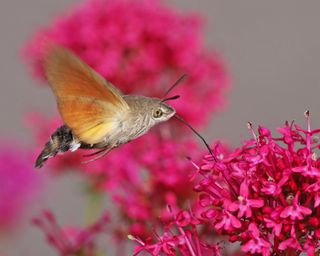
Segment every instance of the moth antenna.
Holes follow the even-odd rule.
[[[187,74],[183,74],[170,88],[166,91],[163,97],[164,98],[179,84],[187,77]]]
[[[171,100],[175,100],[180,98],[180,95],[176,95],[168,98],[163,99],[162,102],[168,101]]]
[[[217,162],[216,158],[213,153],[210,147],[204,138],[204,137],[201,136],[191,125],[180,116],[176,114],[175,113],[174,117],[183,123],[191,129],[203,142],[207,148],[209,152],[213,158],[215,162]]]

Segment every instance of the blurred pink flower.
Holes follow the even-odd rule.
[[[39,189],[40,181],[39,177],[33,168],[33,164],[31,159],[21,148],[21,146],[13,147],[12,142],[6,141],[2,141],[0,149],[0,232],[5,231],[12,228],[20,222],[22,218],[30,207],[31,203]]]
[[[98,235],[106,232],[109,220],[108,214],[103,214],[97,221],[85,228],[69,227],[61,228],[52,212],[45,209],[40,216],[33,219],[33,224],[40,228],[44,233],[46,239],[48,243],[58,251],[60,256],[79,255],[92,256],[97,255],[99,248],[97,248],[97,239]]]
[[[97,189],[101,189],[111,195],[113,200],[120,210],[123,218],[121,228],[128,226],[123,232],[122,237],[126,237],[128,233],[132,234],[141,238],[146,236],[150,228],[155,227],[159,225],[159,221],[166,222],[170,217],[167,210],[167,205],[171,205],[172,209],[178,209],[180,206],[190,202],[194,196],[192,189],[192,183],[188,174],[192,171],[192,167],[185,158],[186,154],[189,153],[196,157],[199,153],[195,151],[200,151],[195,142],[188,140],[181,140],[178,145],[171,139],[161,139],[155,134],[150,134],[120,148],[118,152],[113,152],[107,157],[86,166],[82,167],[83,171],[91,180]]]
[[[251,240],[250,240],[245,244],[242,246],[242,250],[246,252],[251,252],[249,253],[254,254],[258,253],[264,255],[270,255],[270,248],[271,244],[265,240],[260,237],[260,232],[256,224],[254,223],[250,223],[248,229],[248,230],[251,234]]]
[[[209,244],[201,240],[198,229],[201,229],[201,223],[193,215],[193,214],[187,211],[181,210],[175,215],[171,216],[171,221],[164,226],[164,231],[162,235],[153,234],[155,235],[153,237],[149,237],[144,241],[129,234],[129,239],[136,241],[139,245],[136,246],[134,250],[134,255],[140,255],[141,252],[148,253],[147,255],[163,255],[172,256],[176,255],[195,256],[199,255],[206,256],[221,256],[220,249],[221,249],[219,244]]]
[[[273,137],[267,128],[259,127],[257,136],[250,123],[249,127],[254,138],[244,143],[242,147],[230,152],[222,152],[219,146],[214,148],[215,154],[219,156],[217,162],[212,161],[212,156],[205,156],[203,164],[197,167],[198,178],[202,178],[195,187],[195,191],[199,193],[199,205],[197,210],[201,215],[201,219],[205,220],[212,224],[220,235],[227,235],[232,242],[239,241],[242,246],[242,250],[250,254],[270,255],[293,251],[298,255],[304,252],[314,256],[319,245],[320,232],[315,232],[319,227],[320,210],[318,201],[320,189],[320,161],[316,153],[320,146],[319,141],[316,136],[320,131],[320,129],[311,130],[309,112],[306,112],[307,124],[307,130],[295,124],[286,122],[285,126],[277,129],[281,133],[281,137]]]
[[[160,1],[155,1],[140,0],[136,1],[124,0],[89,0],[79,5],[67,14],[58,18],[49,26],[38,31],[24,49],[24,55],[31,64],[32,71],[38,76],[42,76],[42,64],[43,48],[49,40],[63,45],[71,49],[96,70],[117,86],[127,94],[133,93],[156,97],[162,97],[167,88],[184,73],[188,73],[188,78],[180,87],[175,89],[175,94],[181,94],[182,99],[173,103],[179,113],[194,125],[202,125],[206,123],[213,112],[220,108],[225,103],[224,94],[228,86],[228,78],[221,60],[217,53],[205,49],[203,45],[202,26],[201,18],[196,15],[186,15],[166,6]]]

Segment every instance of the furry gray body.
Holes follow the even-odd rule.
[[[41,167],[46,160],[60,153],[68,151],[74,151],[79,148],[86,149],[102,149],[107,148],[110,150],[139,137],[147,132],[152,127],[158,123],[169,120],[175,113],[175,109],[164,102],[160,99],[134,95],[122,95],[123,98],[129,106],[129,112],[124,116],[120,116],[117,128],[114,132],[108,135],[100,142],[92,145],[82,142],[73,134],[71,129],[65,125],[61,126],[54,132],[37,159],[35,165],[37,168]],[[154,112],[160,109],[164,113],[158,118],[154,118]]]

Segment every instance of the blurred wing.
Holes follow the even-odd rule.
[[[60,113],[66,125],[68,125],[76,136],[83,142],[90,144],[94,144],[100,142],[115,129],[117,129],[121,120],[130,108],[122,97],[121,92],[114,87],[102,77],[76,56],[68,50],[61,47],[53,47],[47,54],[44,62],[44,66],[47,78],[56,97]]]

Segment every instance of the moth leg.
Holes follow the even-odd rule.
[[[87,164],[91,162],[95,161],[101,158],[110,152],[113,148],[113,147],[109,148],[106,148],[97,152],[94,153],[98,153],[102,152],[102,153],[95,157],[89,160],[81,162],[81,164]]]
[[[83,157],[88,157],[96,155],[102,152],[103,152],[109,148],[104,148],[99,150],[98,150],[92,153],[83,155]]]

